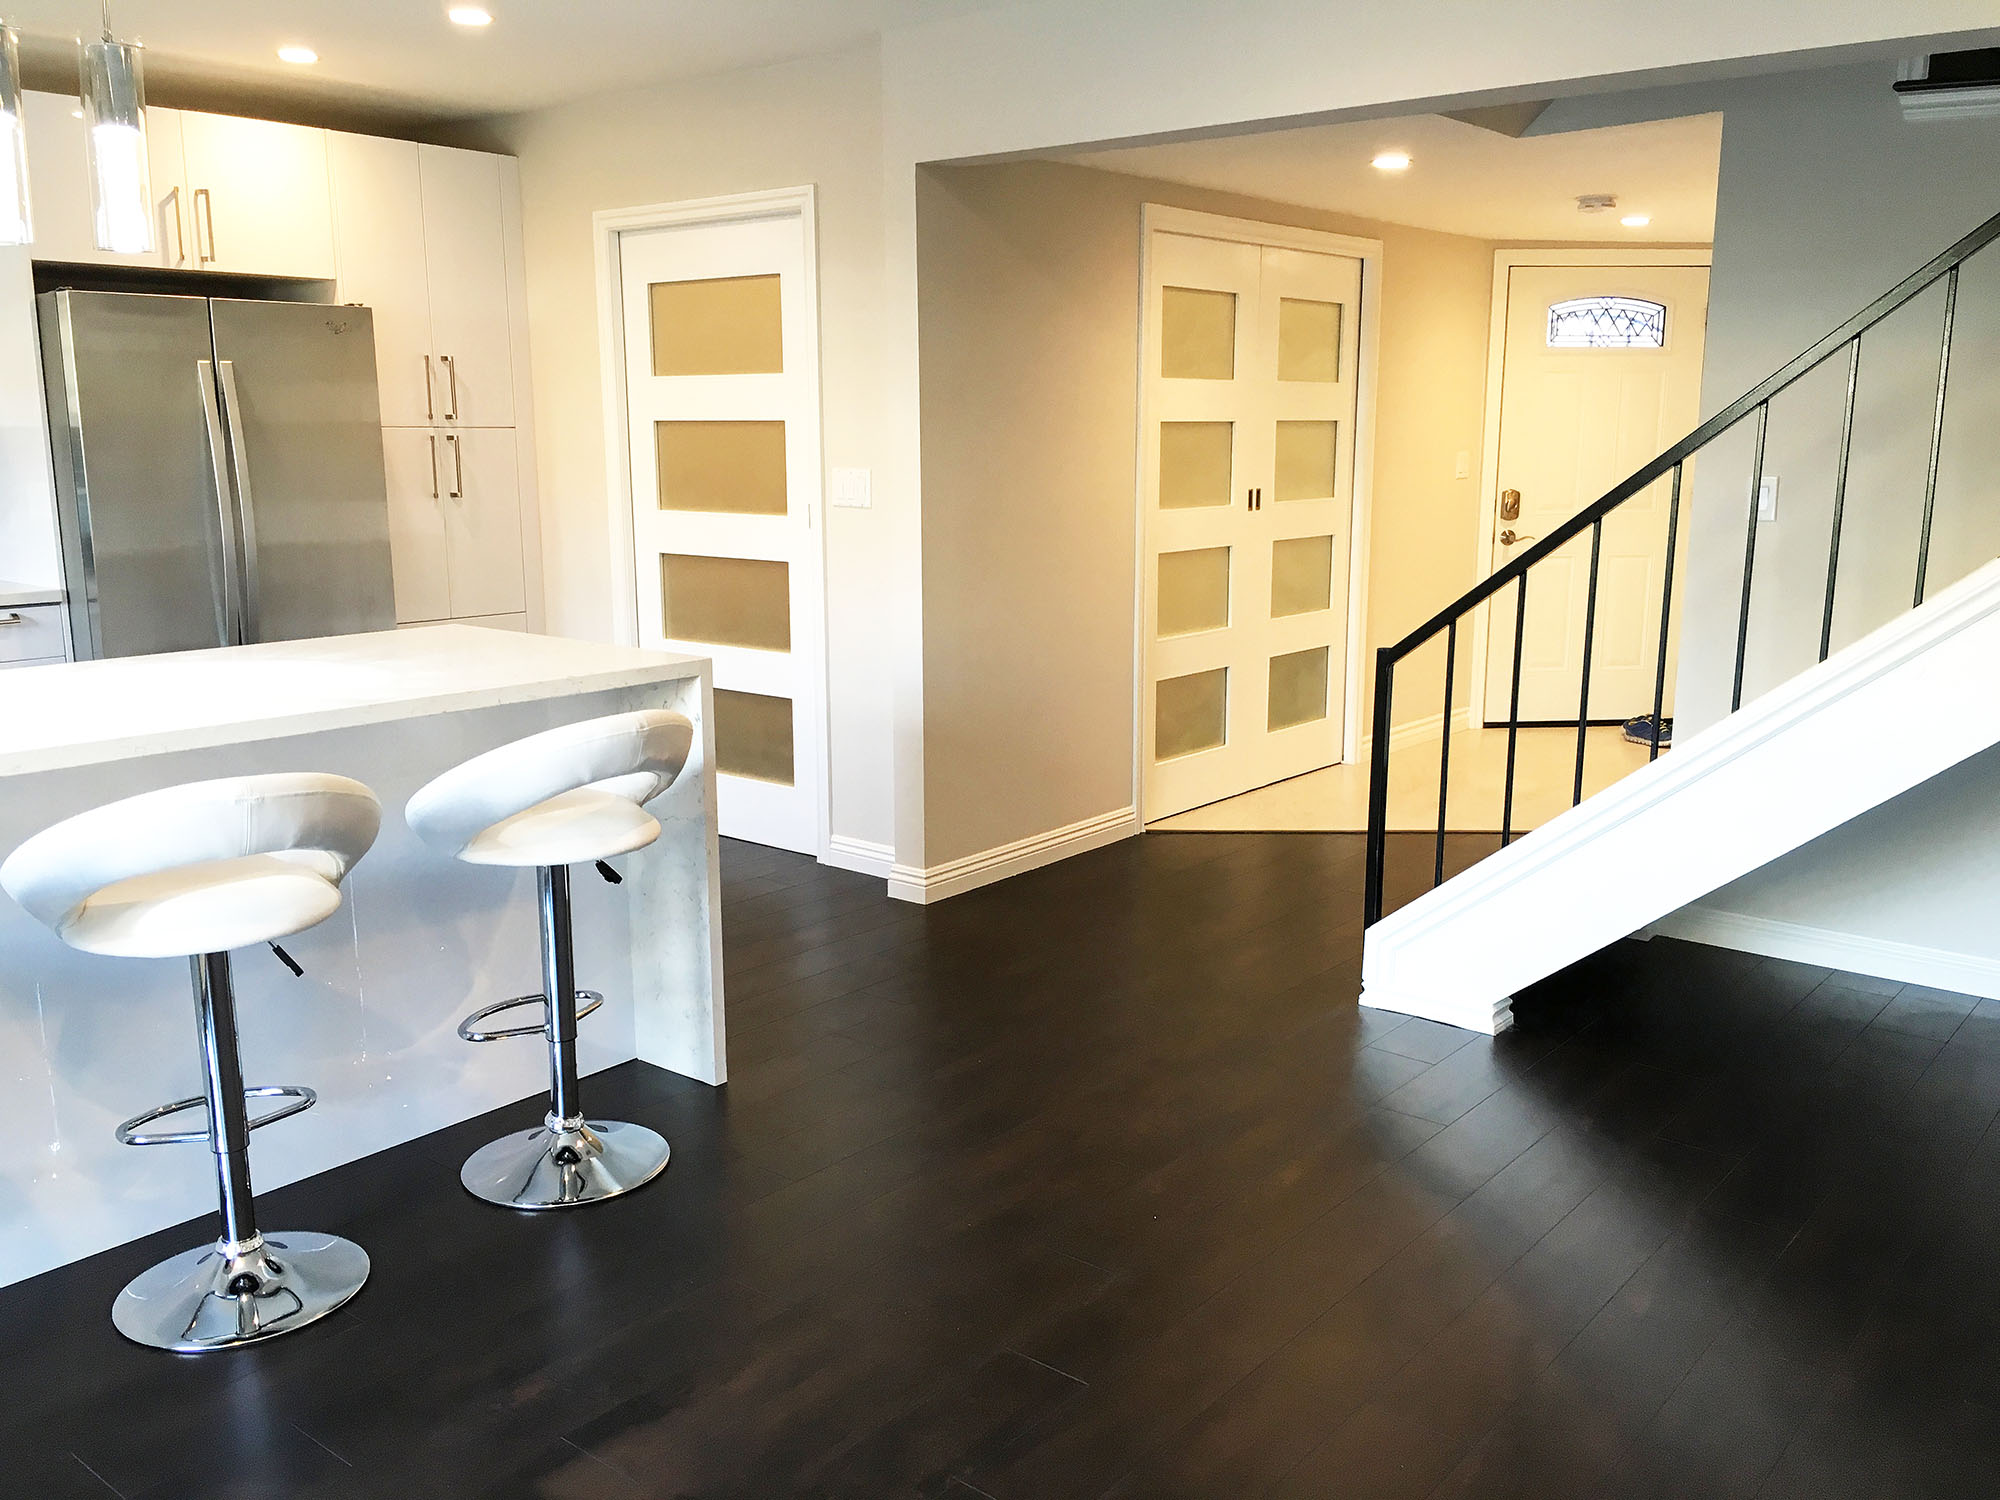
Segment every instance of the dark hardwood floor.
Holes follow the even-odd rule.
[[[0,1494],[35,1498],[845,1497],[1027,1500],[1287,1497],[1967,1496],[1994,1492],[2000,1439],[2000,1005],[1666,941],[1621,945],[1519,999],[1517,1029],[1495,1041],[1357,1008],[1359,838],[1153,834],[925,910],[887,902],[879,883],[744,845],[726,848],[731,1084],[718,1092],[633,1063],[587,1081],[593,1109],[658,1125],[675,1144],[669,1174],[635,1197],[578,1214],[508,1215],[462,1193],[455,1170],[470,1148],[541,1111],[535,1100],[265,1196],[264,1219],[351,1234],[375,1257],[367,1290],[328,1323],[260,1349],[188,1360],[123,1344],[106,1316],[112,1293],[138,1268],[213,1231],[205,1221],[0,1291]]]

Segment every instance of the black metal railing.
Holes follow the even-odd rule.
[[[1845,348],[1848,358],[1818,659],[1829,656],[1864,334],[1942,280],[1945,289],[1912,607],[1923,603],[1928,575],[1961,266],[2000,236],[2000,214],[1982,224],[1833,331],[1394,644],[1378,649],[1373,708],[1364,908],[1364,921],[1371,925],[1383,916],[1395,672],[1399,663],[1443,633],[1446,654],[1432,887],[1445,881],[1454,677],[1460,622],[1510,586],[1514,589],[1514,626],[1500,838],[1501,848],[1513,840],[1524,633],[1529,574],[1534,567],[1588,531],[1590,556],[1585,602],[1572,806],[1583,800],[1599,575],[1605,517],[1665,478],[1670,480],[1658,652],[1649,762],[1660,753],[1658,728],[1665,705],[1668,646],[1673,620],[1674,572],[1686,466],[1693,457],[1750,417],[1755,419],[1742,580],[1736,629],[1730,711],[1742,705],[1762,488],[1772,400]]]

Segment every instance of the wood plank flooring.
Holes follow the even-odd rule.
[[[123,1344],[106,1317],[112,1293],[142,1266],[213,1232],[204,1221],[0,1291],[0,1495],[38,1500],[444,1497],[1049,1500],[1964,1496],[1991,1492],[2000,1443],[2000,1005],[1666,941],[1622,945],[1519,998],[1517,1030],[1495,1041],[1358,1009],[1358,837],[1151,834],[925,910],[887,902],[879,883],[745,845],[726,848],[731,1084],[718,1092],[634,1063],[586,1080],[593,1111],[653,1123],[675,1144],[668,1175],[635,1197],[578,1214],[508,1215],[462,1193],[455,1170],[469,1149],[540,1114],[534,1100],[265,1196],[263,1220],[350,1234],[375,1257],[364,1294],[329,1322],[261,1349],[186,1360]],[[1412,844],[1397,859],[1413,891],[1429,855]]]

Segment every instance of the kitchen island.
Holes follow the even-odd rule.
[[[284,942],[303,978],[261,947],[238,954],[236,972],[246,1081],[314,1087],[319,1107],[253,1138],[256,1185],[264,1191],[537,1093],[546,1087],[546,1054],[535,1038],[477,1046],[457,1037],[456,1022],[478,1006],[540,989],[534,871],[460,864],[429,851],[403,822],[407,797],[438,772],[491,747],[567,722],[641,708],[675,708],[696,723],[695,747],[677,783],[648,806],[664,828],[656,844],[616,861],[625,883],[609,886],[585,866],[574,873],[578,982],[607,997],[579,1031],[585,1073],[636,1057],[711,1084],[725,1078],[710,664],[705,659],[456,625],[311,640],[25,668],[0,674],[0,855],[62,817],[136,793],[185,781],[284,770],[338,772],[372,786],[384,805],[380,838],[350,876],[341,912]],[[200,1092],[187,964],[76,953],[0,894],[0,1129],[13,1145],[0,1165],[0,1285],[203,1213],[213,1205],[213,1166],[200,1146],[129,1148],[113,1140],[116,1124],[154,1104]],[[449,1173],[435,1190],[461,1191]]]

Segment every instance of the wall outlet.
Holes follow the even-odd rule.
[[[1775,521],[1777,517],[1777,508],[1779,484],[1778,476],[1773,475],[1764,475],[1759,485],[1757,502],[1759,522]]]
[[[831,472],[831,504],[836,507],[855,508],[872,508],[872,477],[869,468],[834,468]]]

